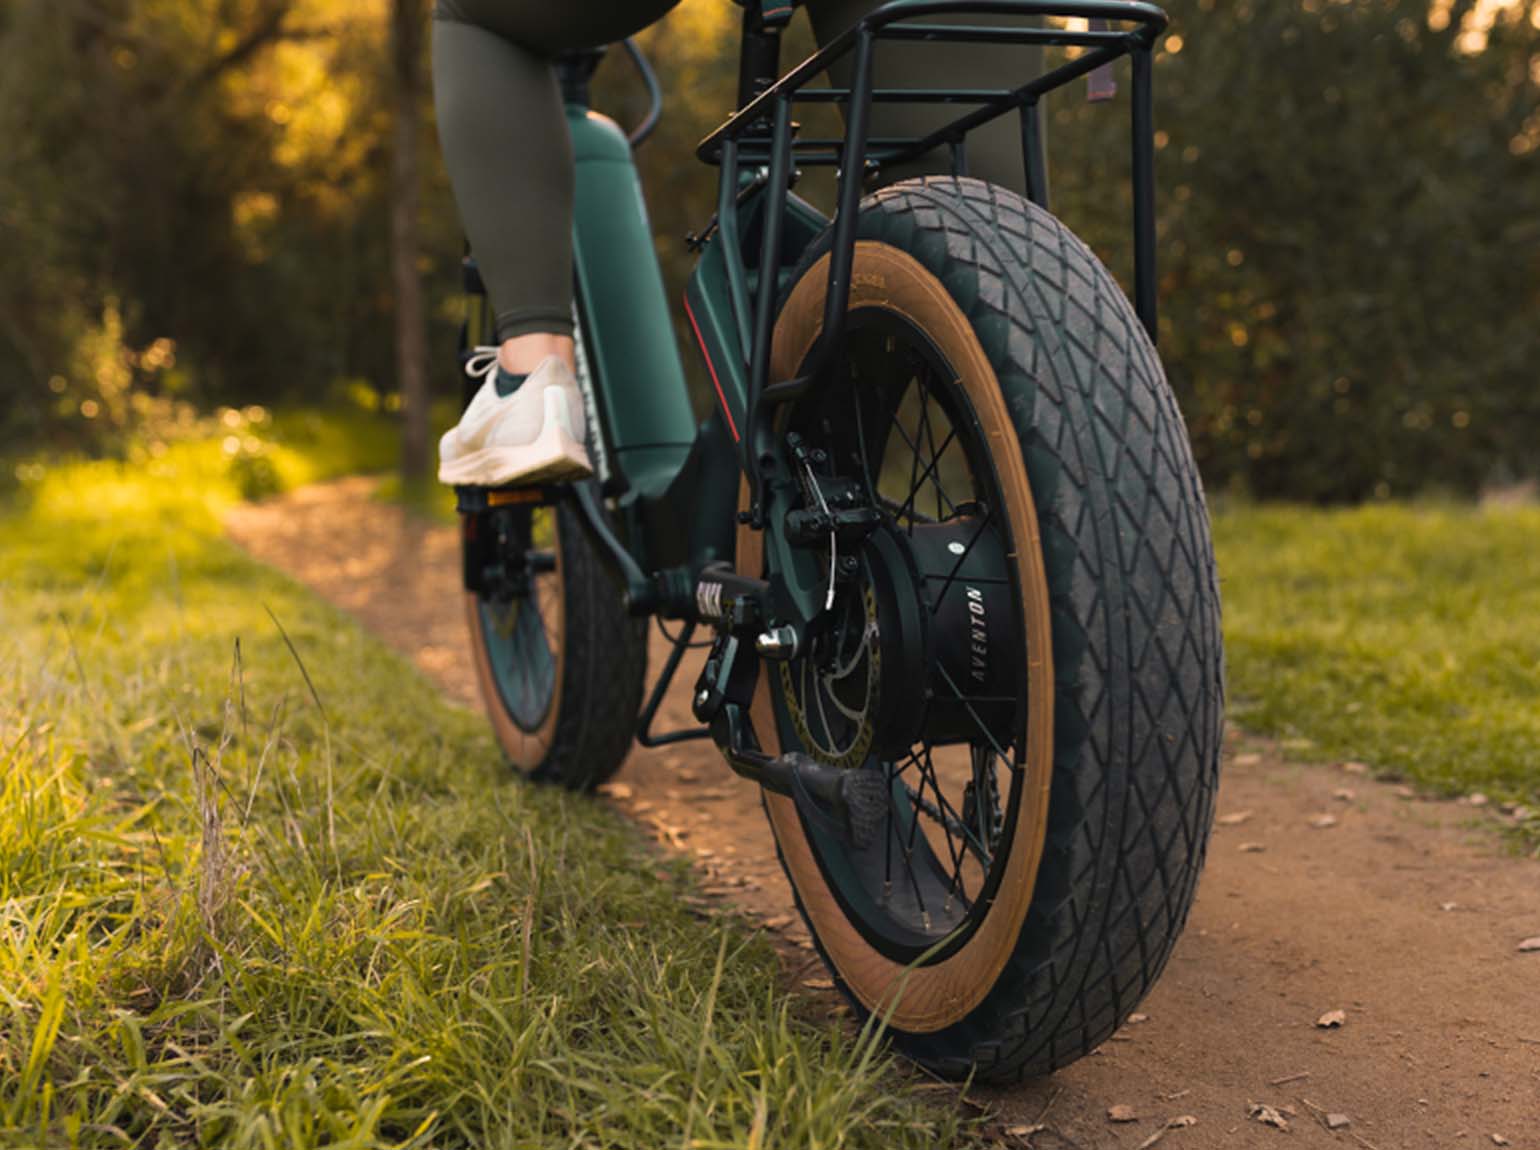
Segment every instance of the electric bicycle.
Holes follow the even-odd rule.
[[[746,0],[738,109],[698,147],[719,180],[716,216],[690,241],[699,254],[683,308],[712,384],[712,413],[696,423],[632,154],[659,110],[631,137],[587,105],[594,53],[561,64],[576,169],[575,248],[578,365],[597,476],[564,488],[460,489],[470,639],[488,712],[507,759],[534,778],[582,791],[610,777],[631,748],[709,737],[730,769],[757,782],[796,903],[838,987],[863,1017],[877,1013],[901,1052],[940,1074],[998,1079],[1046,1073],[1087,1054],[1123,1024],[1162,970],[1190,910],[1211,826],[1220,757],[1223,691],[1219,596],[1204,496],[1181,417],[1157,355],[1153,68],[1165,14],[1136,0],[893,0],[783,76],[778,59],[786,4]],[[1131,61],[1133,302],[1093,253],[1048,211],[1042,97]],[[1077,50],[1015,88],[919,89],[880,82],[884,45],[953,42],[1063,46]],[[969,133],[1009,116],[1019,125],[1027,196],[968,177]],[[697,728],[659,733],[651,728],[685,650],[705,630],[711,650],[692,692]],[[874,107],[921,100],[951,110],[935,130],[900,139],[871,132]],[[645,699],[646,628],[651,617],[679,622],[671,655]],[[837,168],[837,208],[829,219],[793,190],[801,171]],[[489,305],[470,261],[467,347],[495,342]],[[842,137],[804,137],[792,114],[812,103],[840,108]],[[951,173],[885,183],[884,171],[940,153]]]

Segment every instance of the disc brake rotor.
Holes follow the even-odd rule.
[[[841,617],[831,632],[817,639],[808,655],[780,665],[780,681],[784,702],[799,739],[819,760],[849,769],[861,765],[871,752],[875,738],[882,665],[876,598],[869,581],[863,580],[857,585],[847,586],[837,597],[835,609]]]

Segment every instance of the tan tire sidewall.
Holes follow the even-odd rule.
[[[878,952],[848,919],[821,872],[793,800],[766,793],[766,806],[789,878],[797,890],[811,926],[841,979],[867,1009],[887,1014],[897,1031],[931,1034],[960,1022],[983,1002],[1015,950],[1033,895],[1045,837],[1053,745],[1053,689],[1048,594],[1037,519],[1020,445],[994,371],[966,316],[934,275],[908,253],[874,240],[857,243],[850,309],[879,307],[903,316],[931,338],[956,372],[987,439],[1008,508],[1028,649],[1028,715],[1022,792],[1013,838],[993,906],[961,948],[940,962],[910,969]],[[821,329],[829,257],[825,255],[797,282],[778,320],[772,355],[772,379],[794,378]],[[771,754],[781,751],[768,676],[761,674],[752,711],[756,736]],[[756,574],[763,568],[762,535],[743,527],[738,536],[738,568]]]
[[[550,577],[558,591],[555,607],[559,649],[554,653],[556,682],[552,699],[541,725],[534,731],[526,731],[517,725],[508,713],[500,692],[487,650],[477,594],[470,592],[464,594],[470,641],[479,691],[497,739],[510,763],[522,771],[533,772],[545,762],[552,749],[561,708],[565,667],[565,595],[561,554],[560,525],[556,524],[556,569]]]

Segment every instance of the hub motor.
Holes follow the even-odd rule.
[[[835,600],[833,623],[812,641],[805,656],[779,665],[782,698],[805,750],[819,760],[843,767],[858,767],[873,753],[886,760],[901,758],[920,739],[937,745],[978,741],[981,723],[1002,747],[1012,740],[1010,725],[1020,690],[1021,657],[1011,637],[1015,632],[1013,594],[1005,558],[997,536],[975,512],[938,524],[917,524],[911,532],[890,524],[877,530],[865,541],[857,575],[844,584]]]

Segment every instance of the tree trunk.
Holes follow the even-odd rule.
[[[419,160],[423,66],[423,35],[428,22],[423,0],[392,0],[392,39],[395,100],[391,190],[391,241],[394,289],[397,380],[402,401],[403,447],[401,462],[403,479],[408,485],[426,479],[429,471],[429,399],[426,326],[419,258],[420,171]]]

